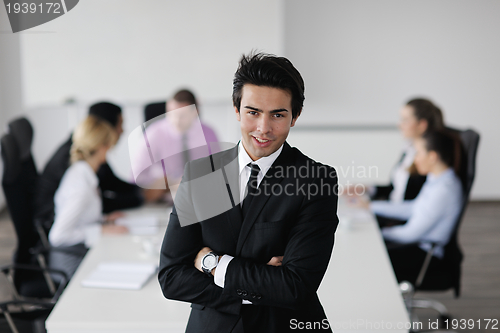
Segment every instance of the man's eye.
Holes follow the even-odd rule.
[[[276,113],[278,114],[274,114],[274,116],[277,118],[281,118],[285,116],[282,114]]]
[[[258,113],[255,111],[248,111],[248,114],[252,115],[256,115]]]

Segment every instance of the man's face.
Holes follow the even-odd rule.
[[[288,91],[277,88],[244,84],[242,91],[242,97],[240,107],[240,113],[235,106],[237,120],[241,122],[240,123],[243,145],[249,156],[255,161],[262,157],[268,156],[278,150],[285,141],[291,128],[295,125],[296,118],[292,119],[291,95]]]
[[[186,132],[191,126],[194,121],[198,115],[197,111],[194,107],[192,108],[187,108],[181,111],[173,111],[186,107],[190,105],[189,103],[182,103],[172,99],[167,102],[166,112],[167,110],[166,116],[170,122],[170,123],[174,125],[179,132],[182,133]]]

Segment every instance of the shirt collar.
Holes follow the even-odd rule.
[[[248,163],[253,163],[258,165],[264,176],[265,176],[267,172],[280,154],[283,148],[283,145],[277,150],[269,156],[262,157],[255,161],[252,160],[246,151],[242,144],[242,140],[239,141],[238,148],[239,174],[241,174]]]
[[[431,173],[430,172],[427,176],[429,182],[435,182],[440,179],[443,179],[451,177],[454,175],[454,170],[451,168],[449,168],[437,176]]]
[[[83,170],[83,176],[92,186],[97,187],[99,181],[95,171],[92,168],[89,164],[89,163],[84,160],[80,160],[80,161],[75,162],[76,168]]]

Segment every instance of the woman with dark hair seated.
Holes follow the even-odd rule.
[[[444,131],[427,132],[420,138],[415,140],[416,153],[414,162],[419,174],[427,175],[427,179],[416,199],[395,203],[384,201],[375,201],[370,204],[370,209],[377,215],[391,219],[408,220],[404,225],[382,228],[382,234],[388,245],[389,255],[398,281],[405,280],[414,283],[417,277],[427,252],[431,247],[430,242],[437,244],[432,258],[431,265],[438,263],[444,256],[444,247],[450,239],[460,213],[463,199],[463,186],[460,179],[461,147],[459,139]],[[396,244],[408,246],[393,246]]]
[[[423,185],[426,179],[424,175],[419,175],[414,169],[413,164],[416,152],[414,142],[423,135],[428,132],[444,129],[444,125],[442,111],[434,103],[427,99],[421,98],[415,98],[407,102],[405,106],[401,109],[399,127],[401,133],[407,142],[401,157],[392,170],[391,175],[391,183],[384,186],[376,186],[367,188],[372,200],[388,200],[392,202],[400,202],[404,200],[412,200],[417,196]]]

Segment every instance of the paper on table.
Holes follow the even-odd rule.
[[[159,219],[155,216],[127,216],[122,218],[118,218],[115,222],[115,224],[120,225],[126,226],[129,230],[131,234],[136,235],[154,235],[158,233],[159,229]]]
[[[124,289],[137,290],[141,289],[146,282],[157,272],[157,265],[152,263],[132,262],[106,262],[100,264],[88,277],[81,282],[83,287],[117,289]]]
[[[373,214],[369,211],[365,209],[341,209],[343,210],[339,210],[338,215],[339,217],[348,218],[352,220],[356,220],[357,222],[364,223],[368,223],[373,218]]]

